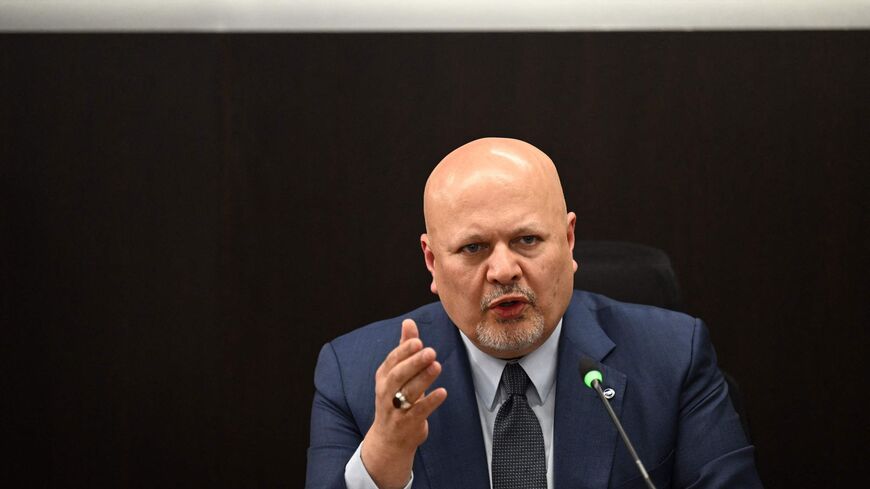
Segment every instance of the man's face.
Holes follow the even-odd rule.
[[[565,212],[560,187],[556,196],[551,183],[540,177],[519,172],[490,172],[476,175],[468,180],[454,182],[427,207],[427,222],[430,232],[421,237],[426,263],[433,276],[432,292],[437,292],[448,314],[454,322],[482,351],[500,358],[518,357],[533,351],[549,337],[570,302],[575,264],[572,257],[575,215]]]

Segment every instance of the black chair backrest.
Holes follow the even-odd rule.
[[[576,241],[574,255],[580,265],[575,277],[575,288],[599,293],[620,301],[658,306],[668,309],[682,311],[682,306],[678,283],[670,259],[665,252],[657,248],[635,243],[615,241]]]

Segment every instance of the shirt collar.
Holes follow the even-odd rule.
[[[554,385],[556,376],[558,344],[562,323],[561,319],[550,336],[540,347],[518,360],[520,364],[526,372],[532,383],[540,404],[546,401]],[[498,399],[498,389],[503,369],[508,362],[491,356],[478,349],[460,329],[460,335],[468,353],[476,393],[485,404],[489,410],[495,409]]]

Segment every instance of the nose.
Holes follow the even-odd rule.
[[[517,282],[522,277],[522,270],[515,254],[508,246],[498,244],[493,250],[488,258],[487,269],[487,280],[492,283],[507,285]]]

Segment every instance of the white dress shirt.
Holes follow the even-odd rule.
[[[553,489],[553,433],[555,402],[555,389],[558,345],[562,323],[561,319],[550,337],[536,350],[521,358],[519,362],[531,380],[527,393],[527,399],[531,408],[538,418],[542,428],[547,466],[547,487]],[[494,425],[498,410],[507,397],[504,387],[500,385],[501,374],[507,361],[493,357],[479,350],[464,334],[460,332],[470,362],[491,482],[492,441]],[[345,467],[345,481],[348,489],[378,489],[362,463],[361,456],[362,442]],[[413,474],[404,489],[411,489],[413,482]]]

